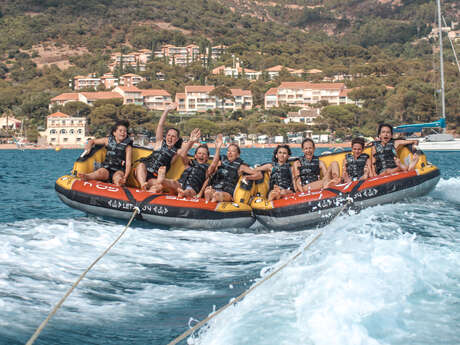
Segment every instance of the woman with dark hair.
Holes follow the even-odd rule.
[[[185,167],[184,171],[178,181],[165,178],[166,168],[162,166],[158,171],[158,175],[157,182],[154,184],[155,192],[159,192],[165,188],[177,194],[179,198],[186,197],[201,197],[202,193],[202,188],[205,182],[216,168],[219,161],[219,155],[223,140],[222,139],[222,134],[218,134],[216,141],[216,151],[212,162],[209,166],[208,161],[210,156],[208,146],[205,144],[198,146],[195,151],[194,160],[190,160],[187,155],[188,152],[195,143],[199,141],[201,135],[199,129],[194,129],[191,134],[190,139],[185,145],[184,149],[179,151],[179,155],[183,161]]]
[[[268,201],[277,200],[294,192],[291,167],[288,161],[291,154],[291,150],[288,144],[283,145],[278,145],[275,149],[273,154],[272,163],[267,163],[256,168],[257,171],[270,171],[270,184],[268,197]]]
[[[409,171],[414,169],[419,159],[418,155],[415,153],[407,166],[401,163],[397,154],[397,149],[401,146],[411,144],[417,145],[419,140],[409,140],[393,139],[393,127],[388,124],[384,123],[379,125],[378,130],[378,136],[379,140],[375,141],[371,152],[373,172],[374,176],[378,175],[389,174],[400,171]]]
[[[293,163],[293,175],[295,191],[298,192],[306,192],[310,190],[320,189],[340,182],[340,175],[339,166],[336,162],[332,162],[328,169],[324,162],[318,159],[320,158],[314,155],[315,149],[315,144],[313,140],[309,138],[305,138],[300,146],[304,154],[305,155]]]
[[[165,166],[167,172],[178,156],[178,151],[182,145],[182,141],[179,130],[175,128],[168,129],[165,136],[163,137],[164,124],[169,111],[176,109],[177,105],[173,102],[163,111],[156,129],[156,139],[152,153],[147,157],[141,159],[139,164],[136,168],[135,175],[142,189],[146,190],[150,190],[157,180],[159,167]]]
[[[228,147],[226,156],[221,156],[217,166],[217,170],[211,181],[211,185],[206,187],[204,192],[206,201],[216,202],[231,201],[233,200],[233,194],[236,186],[241,175],[246,174],[245,179],[250,180],[257,180],[262,177],[261,173],[249,167],[240,157],[240,149],[238,145],[234,144],[230,144]]]
[[[86,174],[78,174],[78,176],[86,180],[91,179],[103,181],[112,180],[113,183],[118,186],[125,184],[131,170],[132,158],[132,140],[128,136],[129,121],[118,121],[112,128],[109,136],[104,138],[94,139],[89,140],[85,147],[85,152],[89,153],[93,145],[105,145],[107,149],[106,156],[101,168],[100,168],[93,172]]]

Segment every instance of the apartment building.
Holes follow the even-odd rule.
[[[178,111],[181,113],[187,113],[204,112],[208,110],[221,109],[232,111],[240,109],[251,109],[253,105],[252,93],[248,90],[236,89],[230,89],[233,99],[229,98],[222,100],[217,99],[215,96],[211,96],[210,93],[214,88],[214,86],[203,86],[200,85],[196,86],[185,86],[185,93],[177,93],[175,99],[178,105]]]
[[[201,61],[202,63],[206,63],[209,55],[209,49],[208,47],[204,53],[200,53],[200,48],[197,44],[192,44],[185,46],[176,46],[169,44],[163,46],[154,52],[155,58],[165,59],[170,65],[186,66],[196,61]],[[220,58],[225,52],[227,48],[225,45],[219,45],[211,47],[211,59],[216,60]]]
[[[40,133],[41,136],[46,138],[46,143],[53,145],[67,145],[84,144],[86,141],[86,118],[82,117],[72,117],[61,112],[57,112],[47,116],[47,126],[46,130]]]
[[[145,71],[146,65],[151,59],[152,52],[147,49],[143,49],[138,51],[127,54],[115,53],[111,55],[111,62],[109,65],[109,69],[113,72],[117,67],[120,68],[120,67],[124,70],[129,67],[133,68],[134,70]]]
[[[62,106],[69,102],[72,102],[79,101],[79,94],[77,93],[63,93],[59,95],[50,99],[49,109],[50,109],[54,106],[59,105],[57,106]]]
[[[134,86],[140,83],[141,82],[146,80],[146,79],[138,75],[130,73],[120,76],[119,81],[119,85],[129,87]]]
[[[144,105],[142,90],[134,86],[117,86],[113,91],[118,94],[122,96],[123,100],[123,104],[129,104]]]
[[[116,92],[106,91],[102,91],[100,92],[82,92],[78,93],[78,101],[80,101],[89,105],[93,105],[96,101],[100,100],[117,99],[123,99],[123,98],[120,93]]]
[[[283,82],[276,90],[276,100],[275,97],[275,92],[272,88],[265,94],[265,102],[266,108],[283,105],[298,106],[304,108],[321,101],[327,101],[331,104],[341,104],[340,99],[341,91],[345,89],[345,85],[342,83],[320,83],[298,82]]]
[[[317,119],[320,115],[320,110],[321,109],[308,107],[308,108],[301,109],[295,112],[290,112],[288,113],[286,118],[283,120],[285,124],[292,122],[297,123],[301,123],[309,125],[315,125]]]
[[[109,89],[114,87],[114,86],[118,85],[118,78],[114,77],[113,74],[105,74],[100,77],[96,77],[95,74],[91,74],[87,76],[75,76],[73,79],[73,85],[71,84],[68,86],[73,87],[73,89],[77,91],[85,89],[92,89],[96,90],[99,86],[103,85],[105,89]]]
[[[9,130],[16,131],[20,129],[21,127],[22,121],[18,119],[11,115],[7,115],[5,112],[0,118],[0,131],[4,131]]]
[[[236,62],[235,66],[232,67],[228,67],[223,65],[213,69],[211,74],[218,75],[222,75],[234,78],[245,78],[249,80],[257,80],[261,76],[262,72],[246,68],[241,67],[239,63],[240,62]]]
[[[172,103],[172,98],[170,93],[165,90],[159,89],[150,89],[146,90],[142,90],[143,102],[144,106],[151,110],[165,110],[168,105]]]

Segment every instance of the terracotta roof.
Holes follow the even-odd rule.
[[[232,94],[232,96],[252,96],[252,94],[250,90],[236,89],[230,89]]]
[[[186,46],[188,48],[192,47],[195,48],[199,48],[199,46],[195,44],[191,44]]]
[[[64,113],[60,112],[56,112],[47,116],[48,117],[53,117],[62,118],[66,118],[70,117],[70,116]]]
[[[348,96],[348,94],[352,91],[354,90],[351,89],[344,89],[340,91],[339,96],[342,97]]]
[[[281,65],[277,65],[266,69],[267,72],[278,72],[282,70],[283,66]]]
[[[311,83],[310,86],[313,89],[336,89],[341,90],[339,89],[344,89],[345,86],[344,83]]]
[[[298,82],[282,82],[279,88],[294,89],[315,89],[319,90],[332,89],[337,89],[339,90],[344,88],[344,83],[320,83]]]
[[[149,89],[145,90],[141,90],[142,94],[144,97],[149,96],[172,96],[166,90],[160,89]]]
[[[185,99],[186,95],[185,93],[176,93],[176,94],[175,98],[178,99]]]
[[[140,89],[135,86],[118,86],[116,87],[122,91],[127,92],[140,92],[144,91]]]
[[[210,86],[194,85],[188,85],[190,86],[185,86],[185,93],[194,92],[204,92],[204,93],[212,91],[214,88],[214,86]]]
[[[223,65],[218,67],[217,67],[212,70],[212,74],[219,74],[224,71],[224,69],[227,67]]]
[[[276,88],[271,88],[265,93],[266,97],[268,95],[277,95],[278,89]]]
[[[65,100],[73,101],[77,101],[78,99],[78,93],[63,93],[55,97],[51,98],[50,102],[55,101],[67,101]]]
[[[129,74],[125,74],[121,76],[120,77],[120,78],[125,77],[137,77],[142,78],[141,76],[131,73],[127,73]]]
[[[312,69],[305,71],[310,74],[322,73],[322,70],[316,69]]]
[[[92,100],[103,99],[123,98],[119,93],[115,92],[109,92],[102,91],[98,92],[82,92],[81,94],[88,99]]]
[[[282,82],[279,87],[279,88],[296,89],[306,89],[311,88],[311,84],[308,82]]]
[[[240,67],[239,72],[241,71],[241,74],[243,69],[244,69],[244,72],[247,73],[261,73],[258,71],[247,68],[241,68]]]

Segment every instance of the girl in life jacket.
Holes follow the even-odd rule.
[[[240,148],[235,144],[230,144],[228,147],[226,156],[221,156],[217,166],[217,170],[211,180],[210,185],[205,187],[204,193],[206,201],[216,202],[231,201],[233,200],[233,194],[236,186],[241,175],[245,174],[245,179],[250,180],[257,180],[261,179],[262,175],[260,172],[249,167],[240,157]]]
[[[398,148],[402,146],[412,144],[417,145],[419,140],[409,140],[393,139],[393,127],[388,124],[380,124],[378,130],[378,136],[379,140],[374,142],[371,153],[373,172],[373,176],[380,175],[389,174],[401,171],[409,171],[414,170],[419,158],[417,154],[415,153],[407,166],[400,161],[397,155]]]
[[[168,105],[161,116],[156,129],[156,139],[152,154],[145,158],[142,158],[136,168],[135,172],[135,176],[142,189],[151,191],[154,190],[153,186],[157,181],[159,167],[166,166],[166,172],[178,157],[178,151],[182,145],[182,141],[179,130],[174,128],[168,129],[165,136],[163,136],[164,125],[169,111],[176,109],[177,105],[174,103]]]
[[[165,178],[166,170],[164,166],[159,168],[157,182],[153,185],[156,189],[155,192],[159,192],[164,189],[174,192],[179,198],[188,197],[201,197],[203,192],[203,186],[205,182],[216,168],[219,161],[219,155],[222,144],[222,134],[218,134],[216,141],[216,151],[212,162],[209,166],[208,161],[210,156],[208,146],[205,144],[198,146],[195,151],[194,160],[190,160],[187,154],[194,144],[199,141],[201,135],[200,130],[197,128],[191,132],[190,139],[185,145],[184,150],[180,150],[179,154],[184,164],[184,170],[178,181]]]
[[[304,156],[293,163],[293,176],[295,191],[298,192],[306,192],[317,189],[326,188],[332,185],[340,182],[340,170],[338,164],[334,162],[332,162],[328,169],[324,162],[318,159],[320,158],[314,155],[315,149],[315,144],[313,140],[309,138],[305,138],[302,143],[301,146]],[[321,174],[323,177],[321,180]]]
[[[273,156],[273,163],[268,163],[256,168],[259,171],[270,171],[270,185],[268,199],[270,201],[279,199],[293,193],[294,189],[292,178],[291,166],[288,160],[291,154],[291,151],[289,145],[278,145],[274,151]]]
[[[128,136],[129,121],[118,121],[112,128],[111,133],[108,137],[96,139],[92,139],[88,141],[85,147],[85,153],[89,153],[94,145],[105,145],[107,149],[106,156],[101,168],[100,168],[93,172],[86,174],[79,173],[77,176],[85,180],[90,180],[88,179],[104,181],[112,180],[113,183],[118,186],[125,184],[131,170],[132,158],[132,140]]]
[[[342,163],[343,170],[343,181],[346,183],[353,181],[359,180],[363,180],[368,178],[372,172],[370,162],[369,155],[362,152],[364,148],[365,142],[363,138],[358,137],[353,139],[351,143],[352,149],[352,153],[347,153]]]

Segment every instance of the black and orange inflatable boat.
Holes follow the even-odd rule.
[[[437,167],[427,162],[425,154],[421,154],[420,159],[414,171],[397,173],[339,185],[330,188],[303,193],[296,193],[282,199],[269,202],[267,198],[269,177],[266,173],[263,180],[247,185],[238,183],[234,196],[235,202],[210,203],[200,199],[179,198],[174,195],[149,193],[140,189],[134,177],[130,175],[127,183],[128,187],[119,187],[112,184],[98,181],[84,181],[77,177],[77,173],[87,173],[93,171],[105,157],[105,147],[95,147],[89,154],[78,159],[75,163],[71,174],[60,177],[56,182],[55,189],[60,199],[69,206],[91,214],[124,219],[129,219],[135,207],[139,207],[141,212],[139,218],[152,223],[168,227],[211,230],[215,229],[248,228],[257,220],[271,230],[302,230],[325,222],[342,210],[344,205],[351,202],[353,208],[362,208],[380,204],[396,202],[409,197],[415,197],[427,194],[435,187],[440,178],[440,173]],[[334,161],[341,163],[347,152],[338,152],[319,157],[327,166]],[[179,158],[171,167],[167,174],[167,178],[178,179],[184,168]],[[151,150],[139,147],[133,147],[133,162],[150,154]],[[409,159],[412,153],[404,147],[397,152],[402,161]],[[364,152],[369,153],[369,147]]]
[[[295,193],[279,200],[267,201],[266,196],[268,192],[268,183],[269,177],[265,175],[264,182],[257,184],[257,193],[261,196],[253,198],[251,207],[257,220],[271,230],[297,230],[327,222],[343,209],[344,205],[348,203],[355,209],[359,209],[385,203],[393,203],[406,198],[421,196],[430,192],[436,185],[440,178],[440,172],[437,167],[427,162],[425,154],[421,153],[415,170],[408,172],[401,172],[379,176],[360,181],[356,181],[344,184],[340,184],[330,188],[303,193]],[[343,158],[350,151],[326,155],[320,157],[328,167],[332,161],[338,161],[341,170]],[[412,153],[406,146],[398,150],[398,157],[404,162],[411,158]],[[370,154],[370,147],[363,152]]]

